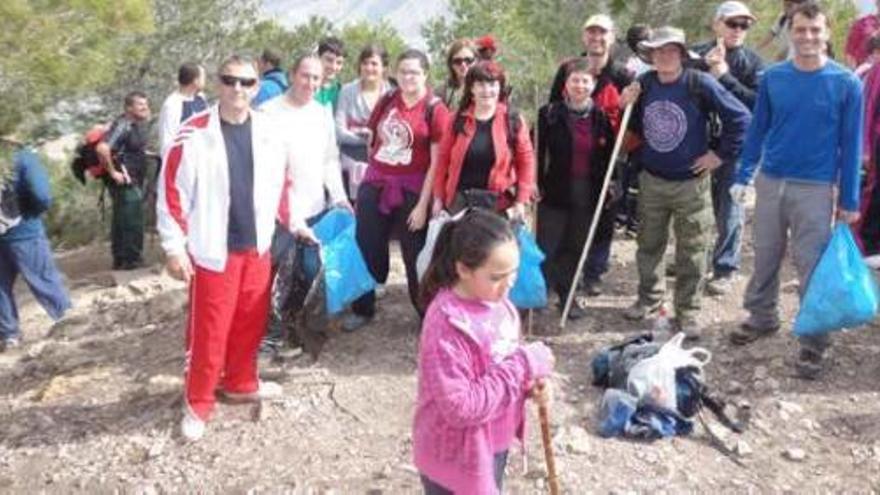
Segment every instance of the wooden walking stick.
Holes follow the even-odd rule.
[[[567,322],[567,319],[582,270],[595,235],[599,220],[603,211],[605,201],[611,178],[617,159],[622,147],[627,127],[633,108],[632,102],[625,108],[618,133],[610,160],[604,179],[602,187],[584,246],[566,299],[560,323],[560,328],[564,329]]]
[[[546,466],[547,468],[549,492],[552,495],[558,495],[560,491],[556,468],[551,435],[550,430],[549,407],[546,386],[543,381],[539,381],[535,386],[535,396],[538,406],[538,411]]]

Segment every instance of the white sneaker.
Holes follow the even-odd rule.
[[[864,260],[868,267],[875,270],[880,270],[880,254],[876,254],[869,256],[865,257]]]
[[[374,290],[376,299],[380,299],[382,298],[387,294],[387,290],[385,284],[377,284]]]
[[[281,385],[275,382],[259,380],[257,391],[246,393],[240,393],[224,391],[223,394],[228,400],[236,402],[256,402],[280,397],[283,393],[283,389]]]
[[[206,430],[206,423],[193,414],[189,410],[184,410],[184,412],[180,427],[182,437],[189,442],[194,442],[199,440],[203,437]]]

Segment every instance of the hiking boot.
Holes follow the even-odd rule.
[[[816,351],[811,349],[801,348],[799,355],[798,360],[795,366],[798,377],[805,380],[816,380],[821,376],[824,370],[824,357],[822,352]]]
[[[243,393],[223,391],[222,394],[228,400],[234,402],[256,402],[278,398],[283,394],[283,389],[279,383],[260,380],[258,383],[258,389],[253,392]]]
[[[727,275],[713,276],[706,284],[706,293],[712,296],[718,296],[725,295],[733,291],[735,281],[735,277],[732,273]]]
[[[572,303],[568,313],[567,318],[573,321],[578,320],[587,316],[587,311],[579,305],[575,299]],[[561,313],[564,309],[564,302],[561,302],[556,305]]]
[[[691,317],[683,317],[681,318],[675,318],[673,325],[673,333],[681,332],[685,334],[685,340],[698,340],[701,336],[702,332],[702,328],[698,323],[696,319]]]
[[[341,326],[342,330],[346,332],[351,333],[359,330],[370,323],[373,318],[352,313],[344,317]]]
[[[602,285],[601,280],[597,279],[591,279],[585,281],[581,289],[584,294],[589,297],[594,297],[598,296],[602,294]]]
[[[206,430],[206,423],[202,420],[187,410],[185,410],[181,421],[180,428],[181,435],[186,442],[194,442],[199,440],[203,437]]]
[[[644,303],[640,299],[625,309],[623,314],[626,319],[634,321],[644,320],[658,311],[661,305],[661,302],[651,303]]]
[[[740,327],[732,332],[729,337],[732,344],[741,346],[750,344],[763,338],[771,336],[779,330],[780,326],[779,324],[767,327],[758,327],[746,321],[741,324]]]

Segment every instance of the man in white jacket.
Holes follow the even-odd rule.
[[[166,154],[161,176],[157,205],[158,227],[167,258],[166,267],[170,275],[190,283],[190,311],[187,332],[187,367],[185,377],[185,404],[181,430],[184,439],[197,440],[202,436],[215,404],[215,391],[218,387],[231,400],[252,401],[282,393],[279,385],[257,380],[256,353],[266,325],[270,293],[270,245],[277,216],[288,225],[303,225],[301,221],[291,220],[286,193],[287,153],[275,126],[259,112],[251,111],[250,102],[258,88],[258,74],[252,61],[234,55],[222,63],[218,73],[218,105],[192,118],[181,128]],[[313,238],[309,229],[301,228],[295,234]]]
[[[205,72],[202,66],[191,63],[186,63],[181,65],[178,71],[178,89],[169,95],[164,101],[160,111],[158,123],[159,133],[159,150],[164,153],[168,147],[173,141],[181,124],[191,116],[207,109],[207,104],[202,93],[205,83]]]
[[[329,109],[316,101],[314,97],[321,84],[323,70],[321,60],[317,55],[309,54],[295,60],[289,71],[290,88],[283,94],[264,103],[259,109],[274,122],[274,126],[281,134],[287,151],[290,209],[296,213],[294,229],[313,225],[331,205],[351,210],[342,182],[339,151],[337,145],[334,121]],[[270,314],[270,322],[261,349],[261,355],[270,358],[274,357],[282,344],[282,323]],[[289,225],[278,225],[272,247],[274,268],[293,247],[293,237]]]

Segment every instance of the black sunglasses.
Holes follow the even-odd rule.
[[[454,57],[451,61],[453,65],[458,65],[465,64],[470,65],[474,63],[476,58],[472,57]]]
[[[250,88],[256,85],[258,81],[256,78],[239,77],[225,74],[221,74],[219,77],[221,83],[226,86],[233,87],[238,83],[245,88]]]
[[[751,26],[751,22],[747,20],[738,21],[734,19],[728,19],[723,22],[728,28],[732,29],[736,29],[738,28],[742,30],[748,30]]]

